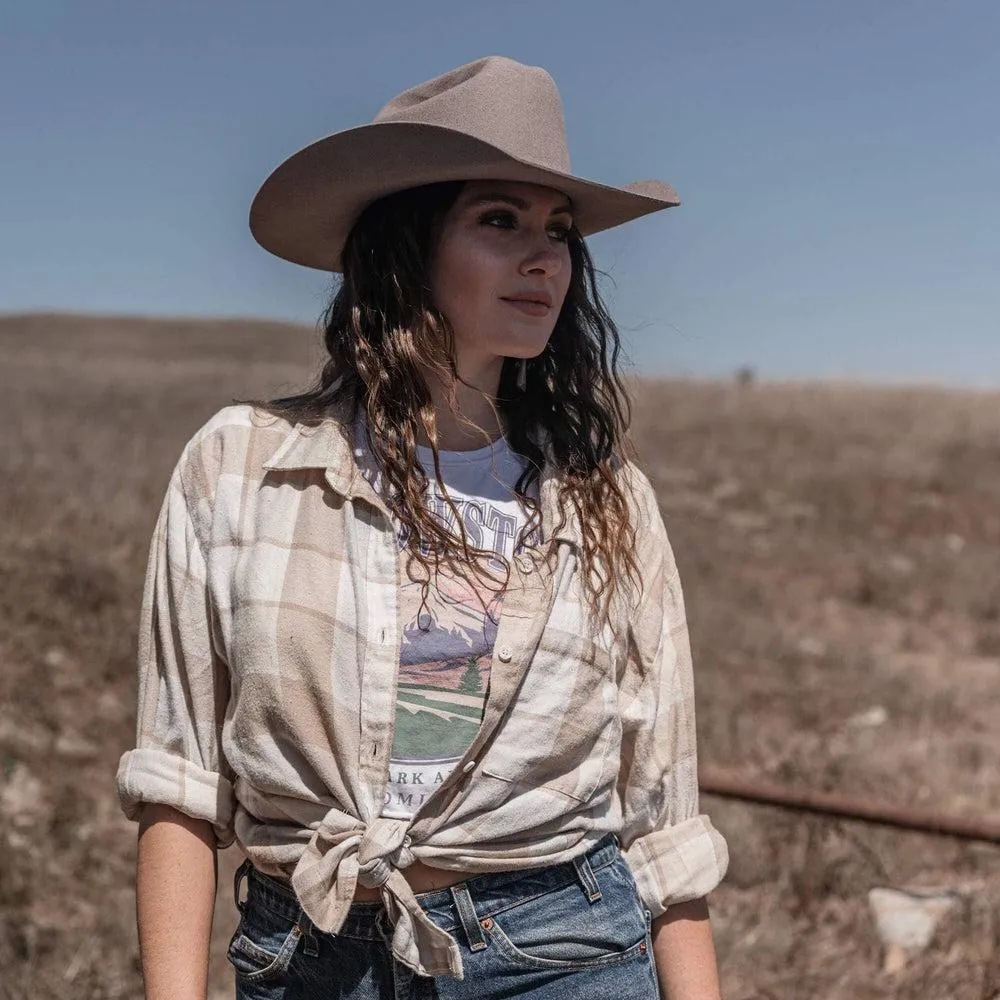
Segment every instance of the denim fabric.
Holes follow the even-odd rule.
[[[531,870],[478,876],[446,889],[416,895],[422,909],[433,922],[456,937],[462,950],[464,978],[419,976],[394,959],[387,945],[392,933],[381,903],[354,903],[339,934],[327,934],[314,928],[289,887],[256,871],[247,861],[238,869],[234,887],[242,918],[226,955],[236,971],[236,997],[240,1000],[489,1000],[526,996],[538,1000],[655,1000],[659,997],[650,936],[651,912],[643,905],[633,876],[612,834],[574,861]],[[245,901],[239,899],[243,877],[248,881]]]

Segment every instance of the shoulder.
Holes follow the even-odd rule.
[[[295,429],[295,422],[289,417],[248,404],[235,404],[221,408],[196,430],[183,447],[175,472],[189,500],[197,501],[212,497],[223,479],[236,477],[242,480],[262,477],[265,463]]]
[[[635,530],[635,553],[639,563],[642,582],[637,603],[653,613],[653,621],[660,620],[666,615],[683,615],[683,598],[676,560],[657,492],[647,474],[633,460],[626,460],[619,469],[620,483],[629,495]]]
[[[647,475],[636,462],[630,459],[623,459],[616,471],[620,488],[629,500],[630,508],[637,534],[637,539],[648,538],[652,535],[666,535],[665,528],[656,491]]]

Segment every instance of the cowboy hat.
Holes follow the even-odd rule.
[[[487,179],[535,183],[555,188],[572,199],[575,226],[586,236],[680,203],[675,188],[662,181],[642,181],[616,188],[571,175],[561,100],[553,78],[541,67],[527,66],[505,57],[489,56],[457,68],[402,93],[383,107],[372,123],[329,135],[294,153],[270,174],[253,199],[250,212],[250,230],[259,244],[272,253],[292,262],[328,271],[339,271],[341,250],[353,224],[371,202],[398,191],[440,181]]]

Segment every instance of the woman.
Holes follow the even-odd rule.
[[[698,807],[691,668],[681,589],[657,501],[646,477],[626,456],[627,405],[615,367],[619,337],[598,296],[584,235],[678,203],[672,188],[658,181],[616,189],[570,174],[558,92],[545,71],[493,56],[456,69],[391,100],[372,124],[328,137],[296,153],[268,177],[251,209],[251,229],[262,246],[288,260],[344,274],[326,317],[327,363],[315,390],[268,404],[226,406],[190,440],[175,468],[153,539],[142,615],[137,743],[121,760],[117,787],[126,816],[139,821],[138,922],[147,997],[204,995],[217,848],[237,840],[247,856],[234,885],[242,921],[228,948],[240,997],[656,997],[689,1000],[719,996],[705,896],[726,872],[726,844]]]

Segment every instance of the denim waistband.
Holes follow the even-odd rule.
[[[417,901],[434,923],[450,934],[464,923],[456,902],[456,891],[466,890],[474,902],[476,915],[481,918],[495,915],[519,903],[574,882],[584,882],[584,891],[589,891],[588,873],[613,863],[621,854],[616,834],[608,833],[588,850],[570,861],[542,867],[477,875],[445,888],[415,894]],[[234,892],[238,908],[242,910],[247,903],[239,901],[239,888],[243,875],[252,883],[256,902],[279,915],[293,921],[307,920],[292,888],[259,871],[246,859],[237,870],[234,881]],[[383,903],[374,902],[353,902],[338,936],[376,941],[384,934]],[[592,891],[600,892],[594,883]]]

